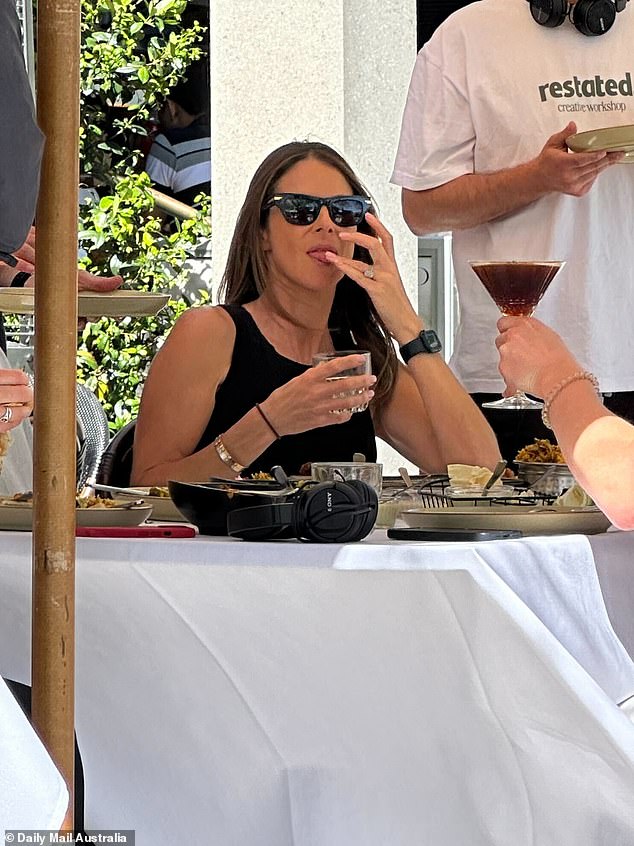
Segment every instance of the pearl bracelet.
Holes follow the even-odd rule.
[[[234,459],[226,448],[222,440],[222,435],[218,435],[215,439],[212,444],[220,460],[237,474],[241,472],[246,468]]]
[[[561,381],[553,388],[545,399],[541,414],[542,422],[547,428],[552,429],[550,418],[550,409],[553,402],[561,392],[562,390],[575,381],[586,380],[591,383],[598,395],[600,394],[598,380],[591,372],[579,370],[570,375]]]

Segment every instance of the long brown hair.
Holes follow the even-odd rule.
[[[338,170],[347,181],[353,194],[369,196],[367,190],[342,156],[329,146],[318,142],[295,141],[278,148],[268,155],[255,172],[250,184],[236,224],[220,289],[225,303],[242,305],[257,299],[266,287],[268,275],[268,266],[262,240],[262,230],[266,223],[268,211],[261,211],[265,202],[275,191],[279,179],[297,163],[308,158],[314,158]],[[398,365],[391,337],[367,293],[349,277],[345,276],[338,282],[329,319],[329,327],[332,332],[350,333],[357,347],[371,351],[374,372],[377,377],[374,404],[378,406],[389,397],[394,384]],[[353,258],[370,263],[369,253],[356,245]],[[358,230],[367,234],[374,234],[365,220],[359,225]]]

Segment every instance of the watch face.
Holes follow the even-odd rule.
[[[426,330],[421,333],[422,338],[421,338],[427,350],[432,353],[436,353],[441,351],[442,347],[440,340],[434,330]]]

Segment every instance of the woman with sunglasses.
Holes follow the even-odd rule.
[[[196,482],[212,476],[233,477],[244,469],[269,471],[276,463],[296,474],[305,463],[318,460],[351,461],[355,450],[376,459],[376,433],[419,467],[444,473],[448,461],[493,466],[500,457],[496,441],[484,418],[437,353],[413,355],[406,366],[397,361],[393,340],[402,346],[418,338],[425,326],[409,302],[399,275],[390,234],[374,215],[367,192],[345,160],[328,146],[314,142],[292,142],[270,153],[252,178],[234,233],[223,280],[224,305],[190,310],[179,319],[153,363],[144,390],[136,431],[132,480],[133,484],[164,484],[168,478]],[[371,351],[373,375],[344,377],[333,383],[342,370],[360,363],[361,356],[344,356],[311,368],[312,357],[318,352],[354,349]],[[369,410],[352,414],[351,408],[368,402]]]

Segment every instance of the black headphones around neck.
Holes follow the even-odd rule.
[[[378,511],[378,498],[374,489],[362,481],[353,480],[345,482],[324,482],[313,485],[309,483],[290,496],[283,497],[268,504],[236,509],[227,513],[227,529],[230,536],[256,541],[289,538],[295,538],[318,543],[342,543],[360,540],[368,535],[375,523]]]
[[[614,23],[617,13],[624,10],[628,0],[579,0],[573,5],[565,0],[528,0],[532,17],[538,24],[550,28],[559,27],[568,16],[576,29],[586,36],[600,36],[607,32]]]

